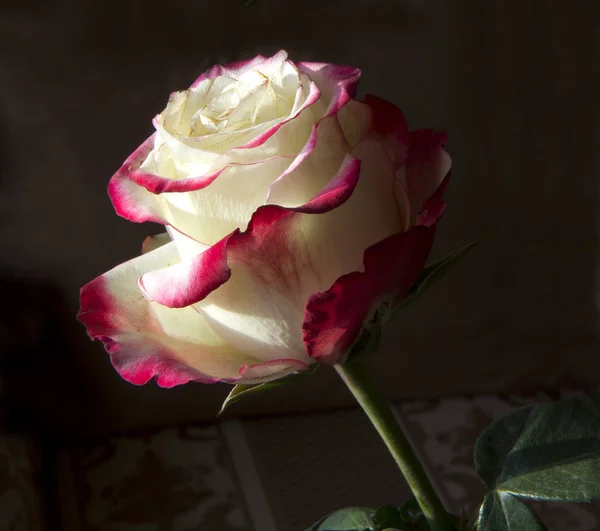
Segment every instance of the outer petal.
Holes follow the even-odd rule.
[[[138,281],[138,285],[141,291],[149,300],[154,301],[170,308],[184,308],[204,298],[210,293],[229,280],[231,273],[227,267],[215,267],[215,264],[223,264],[226,260],[226,248],[227,238],[213,245],[206,247],[203,251],[188,259],[174,265],[167,264],[163,267],[144,273]]]
[[[159,223],[164,221],[160,214],[160,206],[157,196],[150,193],[130,179],[131,172],[136,171],[153,149],[154,135],[149,138],[132,153],[109,182],[108,193],[117,214],[132,221],[139,222],[149,221]]]
[[[416,227],[404,233],[398,233],[370,247],[364,254],[364,272],[355,271],[339,278],[328,290],[313,293],[308,300],[303,325],[304,339],[309,355],[320,362],[331,364],[336,363],[347,352],[359,335],[365,323],[371,320],[376,310],[380,310],[383,314],[404,296],[416,279],[424,266],[431,249],[435,230],[434,227]]]
[[[443,190],[433,198],[434,194],[439,190],[451,167],[451,159],[443,147],[446,140],[446,134],[429,130],[420,130],[409,133],[403,113],[390,102],[368,95],[365,99],[365,103],[371,110],[371,124],[369,134],[384,143],[397,171],[394,186],[394,193],[405,229],[418,224],[430,225],[435,223],[441,214],[445,205],[443,201]]]
[[[365,103],[355,100],[349,100],[339,111],[336,115],[349,145],[352,149],[361,141],[366,138],[372,129],[372,109]]]
[[[171,309],[146,300],[137,288],[137,280],[143,273],[178,261],[175,243],[169,243],[157,249],[119,266],[84,286],[81,292],[81,307],[77,318],[87,327],[90,337],[102,340],[111,358],[112,363],[124,379],[136,384],[144,384],[154,376],[160,386],[169,387],[192,380],[207,383],[240,380],[239,370],[247,364],[256,364],[259,360],[235,350],[222,339],[199,314],[191,308]]]
[[[445,208],[444,196],[451,161],[442,147],[446,135],[429,131],[409,133],[402,113],[392,104],[369,96],[366,101],[372,112],[372,119],[369,137],[376,138],[385,148],[394,168],[400,168],[394,180],[394,196],[404,227],[418,225],[407,232],[400,232],[377,243],[365,251],[363,272],[355,272],[339,277],[328,290],[312,294],[307,305],[303,327],[308,354],[323,363],[335,363],[346,353],[377,310],[384,313],[402,299],[423,268],[432,246],[436,223]]]

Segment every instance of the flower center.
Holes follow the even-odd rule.
[[[224,75],[204,80],[189,90],[173,93],[165,110],[162,115],[163,126],[172,133],[189,137],[200,137],[217,133],[226,133],[238,131],[280,120],[288,116],[293,108],[299,82],[297,73],[295,69],[285,75],[273,76],[271,72],[263,72],[255,68],[236,78]]]

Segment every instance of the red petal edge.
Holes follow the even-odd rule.
[[[140,333],[134,330],[123,330],[119,327],[118,318],[119,309],[108,292],[105,281],[101,276],[82,287],[80,295],[80,310],[76,318],[87,328],[87,333],[91,339],[98,339],[103,343],[113,366],[125,380],[136,385],[143,385],[154,377],[158,385],[162,387],[171,387],[193,381],[206,384],[218,382],[218,378],[209,377],[172,358],[170,353],[161,345],[146,338],[146,349],[142,351],[135,343],[135,335]],[[153,344],[155,349],[151,354],[147,352],[148,344]],[[112,338],[120,336],[124,338],[121,342]]]
[[[432,246],[435,232],[435,226],[429,227],[415,227],[407,232],[397,233],[369,247],[364,254],[364,272],[356,271],[342,276],[326,291],[313,293],[309,298],[305,312],[303,327],[303,336],[308,355],[321,363],[330,364],[337,363],[349,349],[359,335],[364,323],[375,304],[383,298],[390,306],[400,301],[417,278],[424,266]]]

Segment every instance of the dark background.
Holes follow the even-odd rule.
[[[123,161],[152,131],[151,118],[162,110],[171,91],[186,88],[207,66],[287,49],[292,59],[342,63],[361,67],[360,95],[371,92],[401,106],[412,128],[431,127],[447,131],[454,164],[448,203],[432,258],[436,258],[472,240],[482,239],[481,247],[423,299],[390,324],[381,351],[371,365],[389,398],[426,397],[479,392],[530,391],[558,385],[597,385],[600,373],[597,297],[599,140],[599,2],[394,0],[259,0],[244,8],[238,0],[146,2],[100,2],[25,1],[4,3],[0,9],[0,264],[2,268],[0,350],[7,423],[69,433],[103,433],[213,418],[228,387],[193,385],[165,391],[152,384],[139,388],[123,382],[111,367],[101,345],[91,343],[75,319],[80,285],[139,253],[143,238],[160,230],[151,224],[137,225],[116,216],[105,190],[109,179]],[[237,406],[233,415],[329,408],[351,401],[329,370],[321,370],[315,377]]]

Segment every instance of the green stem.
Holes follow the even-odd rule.
[[[333,366],[369,418],[388,448],[406,480],[430,525],[432,531],[447,531],[452,529],[450,518],[408,440],[396,420],[386,400],[380,393],[361,362],[354,361],[347,364]]]

